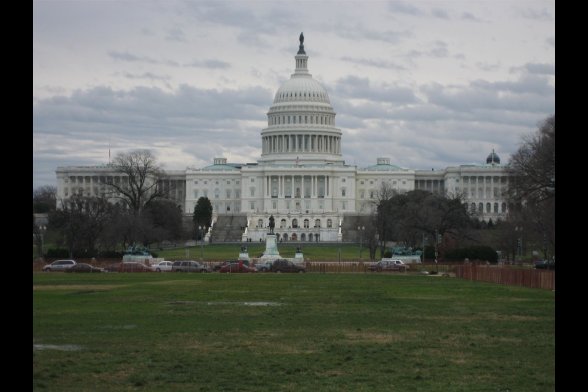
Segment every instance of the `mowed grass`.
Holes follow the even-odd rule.
[[[59,391],[425,391],[555,391],[554,292],[465,281],[454,278],[396,274],[97,274],[33,273],[33,390]]]

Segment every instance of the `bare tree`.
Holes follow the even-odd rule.
[[[33,213],[46,213],[52,211],[56,209],[56,200],[57,188],[54,186],[47,185],[36,188],[33,192]]]
[[[510,188],[512,201],[519,202],[536,203],[555,198],[555,114],[545,120],[540,126],[539,130],[535,134],[523,138],[523,143],[516,153],[512,156],[508,166],[515,180]]]
[[[508,197],[511,205],[509,218],[517,227],[524,227],[525,237],[532,241],[531,245],[542,250],[546,259],[549,253],[555,252],[555,114],[541,123],[538,130],[535,134],[523,138],[523,144],[512,157],[508,166],[510,170],[513,180],[509,187]]]
[[[136,150],[131,152],[118,154],[113,160],[111,165],[120,173],[124,174],[123,182],[118,183],[109,179],[106,183],[111,189],[109,197],[115,198],[121,200],[126,207],[136,215],[141,215],[142,211],[153,201],[159,198],[165,198],[166,195],[159,186],[159,180],[164,173],[152,152],[148,150]]]
[[[63,235],[71,257],[73,257],[74,252],[85,250],[85,253],[91,253],[95,251],[110,211],[111,206],[105,198],[87,197],[75,194],[66,201],[61,201],[62,208],[52,212],[49,216],[49,225],[54,228],[59,229]]]

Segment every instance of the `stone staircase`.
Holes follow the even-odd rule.
[[[245,214],[241,215],[233,214],[235,215],[219,215],[213,227],[210,243],[231,242],[241,242],[241,236],[247,223],[247,217]]]

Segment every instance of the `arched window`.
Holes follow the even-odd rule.
[[[483,213],[483,203],[480,202],[478,205],[478,211],[479,213]]]
[[[297,237],[296,233],[293,233],[291,236],[291,240],[293,241],[297,241]]]
[[[321,227],[321,223],[320,219],[316,219],[315,222],[314,228],[315,226],[315,228],[319,228]]]
[[[260,219],[259,218],[257,227],[259,228],[263,228],[263,221],[264,220]]]
[[[283,235],[283,240],[285,243],[288,239],[288,236],[285,232]]]
[[[311,232],[308,236],[308,241],[311,242],[313,241],[313,235]]]
[[[302,241],[306,241],[306,237],[305,233],[302,233],[301,236],[300,240]]]
[[[499,213],[499,208],[498,203],[494,203],[494,213]]]
[[[332,228],[332,221],[333,220],[329,219],[327,221],[327,228]]]
[[[470,211],[473,213],[475,213],[476,209],[476,207],[475,203],[471,203],[471,207]]]
[[[315,235],[315,241],[318,242],[319,242],[320,238],[318,233],[316,234]]]
[[[309,221],[308,219],[304,219],[303,223],[304,227],[305,228],[309,228]]]
[[[279,241],[280,239],[280,234],[278,233],[274,234],[276,235],[276,240]]]
[[[490,203],[486,203],[486,212],[489,213],[491,212],[491,205]]]
[[[297,228],[298,226],[298,224],[297,219],[293,219],[292,222],[292,228]]]
[[[280,224],[280,228],[286,228],[286,219],[281,219]]]
[[[506,203],[503,202],[501,206],[501,211],[502,213],[506,213]]]

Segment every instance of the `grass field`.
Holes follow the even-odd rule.
[[[354,391],[555,391],[554,292],[465,281],[451,278],[397,274],[108,274],[78,275],[58,273],[33,273],[33,390],[59,391]]]

